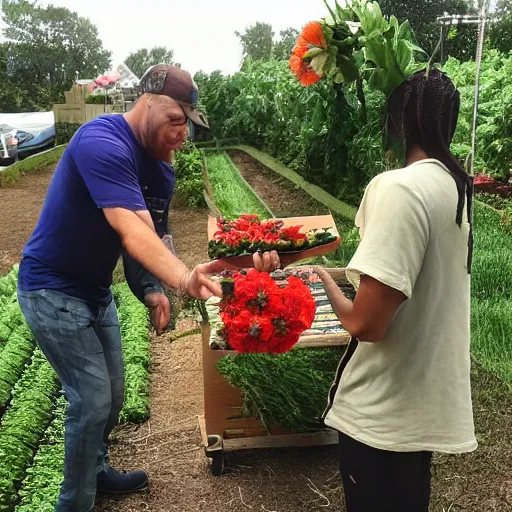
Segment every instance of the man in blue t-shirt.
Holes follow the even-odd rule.
[[[159,65],[149,69],[141,80],[142,95],[132,111],[126,114],[100,117],[82,126],[70,141],[53,176],[38,224],[24,249],[19,274],[18,296],[22,311],[40,347],[60,377],[69,403],[67,413],[64,479],[56,509],[60,512],[87,512],[93,508],[97,490],[118,494],[144,489],[149,481],[144,471],[121,473],[108,465],[107,445],[110,432],[117,423],[123,402],[124,384],[121,338],[115,304],[111,295],[112,273],[122,253],[126,278],[133,293],[151,309],[152,323],[159,332],[169,323],[170,305],[163,291],[163,284],[201,300],[221,293],[220,286],[207,276],[221,268],[218,261],[200,265],[191,270],[166,247],[161,238],[167,233],[169,205],[175,184],[175,171],[169,163],[172,152],[180,147],[186,138],[188,121],[208,128],[206,119],[196,108],[198,90],[189,73],[173,66]],[[277,268],[277,255],[266,254],[256,262],[262,270]]]

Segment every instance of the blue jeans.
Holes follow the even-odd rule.
[[[64,477],[58,502],[55,509],[59,512],[87,512],[93,508],[96,494],[96,475],[106,467],[108,437],[117,423],[123,403],[124,387],[124,373],[119,322],[114,301],[105,307],[95,306],[57,291],[49,290],[26,291],[18,290],[19,304],[39,346],[60,378],[68,401],[65,432],[65,454]]]

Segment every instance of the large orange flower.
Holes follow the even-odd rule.
[[[311,45],[326,49],[327,45],[323,31],[322,24],[316,21],[312,21],[305,25],[304,29],[299,37],[299,40],[302,39]]]
[[[327,44],[323,32],[321,23],[315,21],[307,23],[299,37],[296,44],[293,49],[289,64],[290,68],[297,77],[302,85],[307,86],[312,85],[320,80],[321,76],[316,73],[311,67],[307,59],[304,59],[305,54],[313,47],[326,48]]]

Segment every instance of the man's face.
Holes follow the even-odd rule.
[[[146,132],[145,137],[146,149],[155,159],[169,161],[170,153],[183,145],[188,134],[188,120],[180,106],[175,101],[168,97],[164,96],[157,96],[152,98],[148,106]]]

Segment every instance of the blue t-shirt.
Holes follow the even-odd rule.
[[[168,204],[174,190],[175,172],[169,164],[154,159],[142,148],[122,115],[112,115],[97,118],[83,125],[68,144],[52,178],[38,223],[23,252],[19,275],[19,287],[23,290],[54,289],[94,304],[105,304],[111,300],[112,275],[122,250],[121,239],[105,218],[102,208],[119,207],[133,211],[146,210],[151,203]]]

